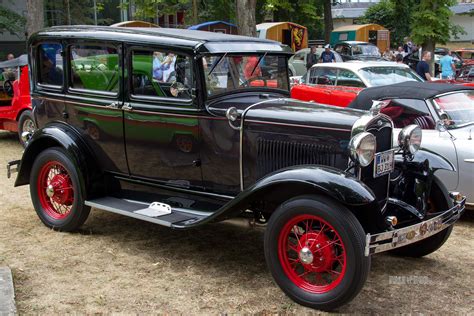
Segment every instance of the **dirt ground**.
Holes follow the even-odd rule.
[[[231,313],[306,313],[318,313],[293,302],[275,285],[265,263],[262,246],[263,230],[232,222],[209,225],[198,230],[178,232],[152,224],[94,209],[82,230],[76,233],[59,233],[46,228],[37,217],[31,203],[28,186],[13,188],[14,179],[6,179],[6,161],[20,158],[22,150],[14,134],[0,132],[0,266],[10,266],[13,272],[18,310],[20,314],[107,313],[177,313],[208,314]],[[459,222],[447,243],[438,251],[422,259],[410,259],[384,255],[373,256],[371,273],[363,290],[352,302],[338,311],[344,313],[362,313],[389,314],[408,313],[437,314],[474,314],[474,217],[471,212]]]

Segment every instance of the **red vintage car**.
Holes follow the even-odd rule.
[[[391,62],[346,62],[344,63],[337,63],[315,64],[301,79],[301,84],[294,86],[291,91],[292,98],[307,101],[343,107],[347,107],[357,95],[362,90],[367,87],[379,86],[408,81],[424,81],[417,74],[404,64],[399,64]]]
[[[36,130],[35,120],[32,114],[28,68],[27,64],[27,55],[23,55],[15,59],[0,62],[0,68],[2,72],[0,76],[0,129],[18,133],[22,144],[21,133]]]

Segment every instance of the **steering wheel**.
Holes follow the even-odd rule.
[[[334,85],[333,81],[327,76],[323,75],[324,76],[319,76],[317,82],[317,84],[326,85]]]
[[[241,86],[249,87],[251,86],[251,82],[259,80],[262,80],[264,82],[264,86],[267,86],[267,79],[261,76],[257,76],[255,77],[250,78],[241,84],[243,85]]]
[[[13,86],[13,81],[11,80],[5,80],[3,84],[3,89],[8,96],[13,97],[14,93]]]

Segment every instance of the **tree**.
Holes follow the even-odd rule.
[[[164,14],[171,14],[177,12],[178,10],[189,9],[193,7],[190,0],[129,0],[125,0],[121,7],[128,8],[132,2],[135,8],[135,18],[143,20],[148,20],[153,19]]]
[[[449,19],[452,14],[453,14],[449,7],[456,4],[456,0],[421,0],[419,4],[414,9],[411,26],[412,32],[412,40],[416,43],[421,44],[424,51],[429,51],[433,53],[436,44],[445,44],[450,39],[450,35],[457,36],[457,34],[464,32],[461,27],[452,24]],[[432,72],[434,69],[431,64]]]
[[[19,37],[24,31],[26,20],[24,17],[7,8],[0,4],[0,31],[2,32],[6,31],[17,35]]]
[[[26,27],[26,31],[27,37],[40,30],[44,27],[44,4],[43,0],[27,0],[26,4],[27,10],[27,14],[26,21],[27,19]]]
[[[324,28],[325,42],[328,43],[330,42],[330,38],[333,28],[332,9],[332,5],[331,0],[324,0],[323,4],[324,10]]]
[[[420,0],[407,0],[403,1],[391,0],[383,0],[378,3],[368,8],[365,14],[361,19],[361,23],[373,23],[381,25],[390,30],[392,46],[398,46],[403,44],[403,38],[410,36],[410,26],[413,10],[414,7],[419,4]]]
[[[236,13],[237,27],[240,35],[252,36],[255,37],[256,35],[256,0],[236,0]]]

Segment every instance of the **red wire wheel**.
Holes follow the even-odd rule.
[[[278,255],[280,263],[286,276],[296,285],[300,288],[308,292],[315,294],[323,294],[329,292],[338,286],[341,282],[346,272],[346,252],[344,244],[340,236],[333,226],[319,216],[307,214],[303,214],[292,218],[286,223],[280,232],[278,239]]]
[[[37,191],[40,204],[45,213],[56,220],[61,220],[66,218],[71,213],[74,200],[74,186],[70,175],[62,163],[55,161],[48,161],[40,167],[37,182]]]

